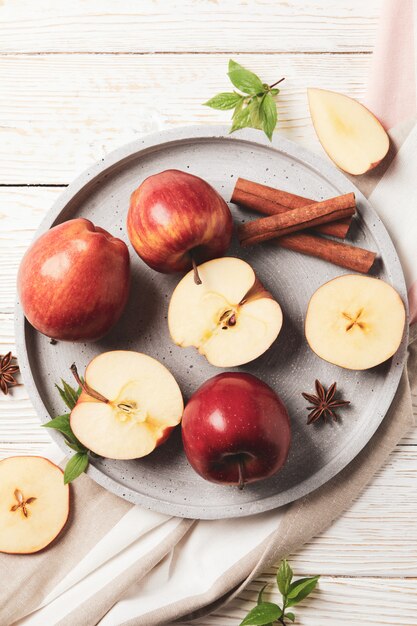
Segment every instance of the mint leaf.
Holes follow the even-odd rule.
[[[287,596],[287,606],[289,607],[293,606],[298,603],[309,595],[313,591],[316,586],[320,576],[315,576],[308,578],[304,578],[294,581],[290,586]]]
[[[263,84],[259,77],[236,62],[232,60],[229,60],[228,75],[231,81],[236,88],[247,94],[252,95],[264,92]]]
[[[295,621],[295,617],[294,613],[290,612],[289,612],[285,614],[284,618],[286,618],[293,622]]]
[[[80,475],[87,469],[89,463],[88,454],[86,453],[79,453],[79,452],[72,456],[65,467],[64,476],[64,484],[70,483],[74,480]]]
[[[63,388],[61,388],[58,384],[54,384],[57,389],[62,399],[67,407],[68,407],[71,411],[74,405],[71,397],[68,397]]]
[[[278,589],[283,596],[287,596],[293,576],[293,572],[287,560],[284,559],[281,563],[277,573],[277,577],[276,577]]]
[[[71,429],[70,422],[70,414],[63,414],[65,415],[58,416],[54,418],[48,422],[42,425],[43,427],[55,429],[62,433],[67,438],[72,441],[75,437]]]
[[[235,108],[237,104],[243,100],[243,96],[234,92],[224,92],[218,94],[203,104],[215,109],[223,110],[227,110]]]
[[[273,88],[269,90],[269,93],[273,96],[278,95],[278,94],[280,91],[281,90],[277,88]]]
[[[81,389],[76,390],[69,385],[65,380],[61,379],[61,381],[63,385],[65,394],[66,394],[67,398],[69,398],[72,405],[70,408],[74,408],[75,405],[81,392]]]
[[[250,105],[250,127],[261,130],[263,129],[263,123],[261,109],[261,104],[263,100],[264,96],[260,97],[255,97],[252,101]]]
[[[67,446],[76,452],[84,453],[88,453],[88,449],[79,442],[77,441],[73,442],[66,440],[65,442]]]
[[[251,108],[249,104],[246,107],[238,111],[233,117],[233,121],[230,133],[248,126],[250,126],[250,122]]]
[[[257,603],[258,605],[263,603],[263,593],[265,589],[268,585],[268,583],[267,582],[260,590],[258,596]]]
[[[62,379],[61,381],[63,388],[56,384],[55,383],[55,387],[57,388],[62,399],[68,408],[71,410],[73,409],[76,403],[81,392],[81,387],[76,390],[67,383]]]
[[[276,104],[271,94],[266,94],[263,98],[260,107],[260,114],[262,121],[263,125],[263,129],[268,138],[272,141],[272,135],[277,123],[277,111]]]
[[[240,626],[265,626],[281,617],[282,611],[279,606],[273,603],[265,602],[254,607],[248,614],[240,624]]]

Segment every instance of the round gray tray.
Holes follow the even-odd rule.
[[[181,349],[171,342],[167,327],[167,310],[170,296],[180,276],[167,276],[153,271],[140,260],[128,243],[125,225],[130,193],[149,175],[170,168],[187,171],[207,179],[228,202],[237,177],[241,176],[316,199],[320,199],[351,191],[356,193],[360,215],[351,230],[355,244],[378,252],[380,258],[373,273],[391,283],[406,302],[406,292],[402,270],[395,249],[381,221],[361,193],[338,171],[325,161],[277,135],[272,144],[257,131],[246,130],[230,136],[226,127],[196,127],[157,133],[115,151],[85,172],[64,191],[41,224],[36,237],[54,225],[82,215],[125,240],[130,247],[132,263],[132,287],[127,308],[117,325],[105,338],[93,344],[61,343],[53,345],[26,322],[20,304],[16,304],[16,331],[19,359],[24,381],[33,404],[43,422],[63,412],[63,405],[53,385],[62,377],[71,382],[69,367],[75,360],[80,372],[96,354],[113,349],[131,349],[147,353],[163,362],[176,377],[186,399],[207,379],[223,370],[211,366],[193,349]],[[303,330],[304,316],[310,296],[322,283],[346,272],[330,264],[267,244],[243,251],[235,242],[228,254],[243,257],[254,267],[261,280],[281,304],[284,315],[283,329],[274,345],[260,359],[236,369],[255,374],[272,386],[282,397],[290,413],[293,436],[289,458],[283,469],[273,477],[240,490],[203,481],[190,467],[182,450],[180,428],[176,429],[169,440],[148,457],[133,461],[92,460],[87,474],[103,486],[130,501],[161,512],[178,516],[210,519],[249,515],[277,507],[299,498],[322,485],[348,464],[370,439],[385,415],[397,388],[405,360],[407,336],[393,359],[376,368],[362,372],[344,370],[320,360],[307,346]],[[316,377],[327,386],[335,380],[342,395],[353,402],[338,423],[306,425],[306,403],[300,391],[312,391]],[[231,204],[235,222],[240,223],[252,216]],[[63,449],[68,450],[59,434],[52,431],[52,435]]]

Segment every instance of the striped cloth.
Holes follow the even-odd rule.
[[[168,625],[174,620],[209,612],[241,591],[245,585],[264,569],[320,533],[349,505],[384,462],[395,445],[414,423],[412,395],[417,393],[417,325],[412,328],[408,370],[404,373],[394,402],[379,430],[359,456],[342,472],[322,488],[294,503],[274,511],[248,518],[214,521],[184,520],[144,510],[112,495],[83,475],[75,484],[73,490],[73,514],[65,533],[48,551],[28,556],[0,555],[0,625],[5,626],[14,623],[44,626],[60,625],[145,626]],[[384,7],[367,102],[390,131],[392,142],[391,156],[376,171],[353,181],[367,194],[388,228],[399,252],[408,283],[412,320],[417,321],[417,218],[413,205],[416,195],[412,186],[417,176],[416,71],[414,40],[416,0],[403,0],[400,4],[393,0]],[[59,462],[61,453],[56,449],[54,460]]]

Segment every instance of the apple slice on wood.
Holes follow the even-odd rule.
[[[344,368],[354,370],[364,370],[382,363],[394,355],[401,342],[406,318],[404,305],[398,293],[392,286],[380,279],[357,275],[344,275],[325,283],[314,293],[309,303],[305,323],[305,334],[311,349],[322,359]]]
[[[71,414],[70,421],[72,430],[81,443],[96,454],[107,458],[128,460],[146,456],[167,439],[172,429],[181,421],[183,410],[183,401],[180,389],[175,379],[168,369],[155,359],[142,353],[121,350],[103,353],[92,360],[86,369],[84,382],[80,380],[83,390]]]
[[[369,110],[357,101],[342,94],[326,90],[314,88],[308,88],[308,96],[311,118],[318,137],[324,149],[337,166],[348,173],[356,175],[362,174],[377,166],[386,155],[389,148],[389,137],[379,121]]]
[[[206,262],[197,268],[202,284],[195,284],[193,271],[189,272],[179,283],[173,293],[169,306],[168,321],[171,337],[176,344],[185,347],[194,346],[204,355],[211,364],[220,367],[233,367],[252,361],[266,351],[278,336],[282,325],[282,312],[280,306],[258,280],[252,267],[244,261],[233,257],[226,257]]]
[[[64,484],[62,470],[46,458],[33,456],[21,456],[19,457],[10,457],[0,461],[0,552],[19,554],[26,554],[38,552],[50,544],[57,536],[63,528],[67,520],[69,512],[69,485]]]

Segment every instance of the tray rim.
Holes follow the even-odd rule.
[[[371,440],[383,421],[394,399],[406,361],[409,326],[407,291],[401,263],[391,238],[381,219],[366,198],[349,179],[330,162],[292,141],[275,134],[271,142],[254,129],[243,129],[230,136],[228,126],[193,125],[158,131],[117,148],[79,174],[58,197],[41,222],[32,241],[54,226],[69,203],[81,192],[85,193],[105,171],[124,164],[137,157],[140,153],[160,149],[162,145],[198,142],[204,140],[220,140],[253,144],[284,153],[295,161],[302,163],[339,188],[342,193],[352,191],[371,211],[374,223],[372,233],[378,241],[378,245],[393,261],[394,267],[390,267],[391,277],[403,300],[406,310],[406,324],[401,344],[395,356],[401,365],[387,373],[387,378],[390,382],[386,397],[387,409],[367,432],[367,439],[343,455],[342,463],[336,463],[342,457],[340,453],[318,471],[302,482],[285,491],[250,503],[203,507],[188,502],[185,506],[139,493],[109,476],[90,463],[86,474],[104,488],[130,502],[161,513],[187,518],[202,519],[220,519],[246,516],[271,510],[297,500],[326,484],[355,459]],[[43,423],[51,419],[32,376],[26,344],[26,333],[31,326],[26,322],[17,294],[15,305],[15,334],[21,374],[31,402]],[[59,433],[52,430],[50,434],[61,449],[68,454],[68,449]]]

